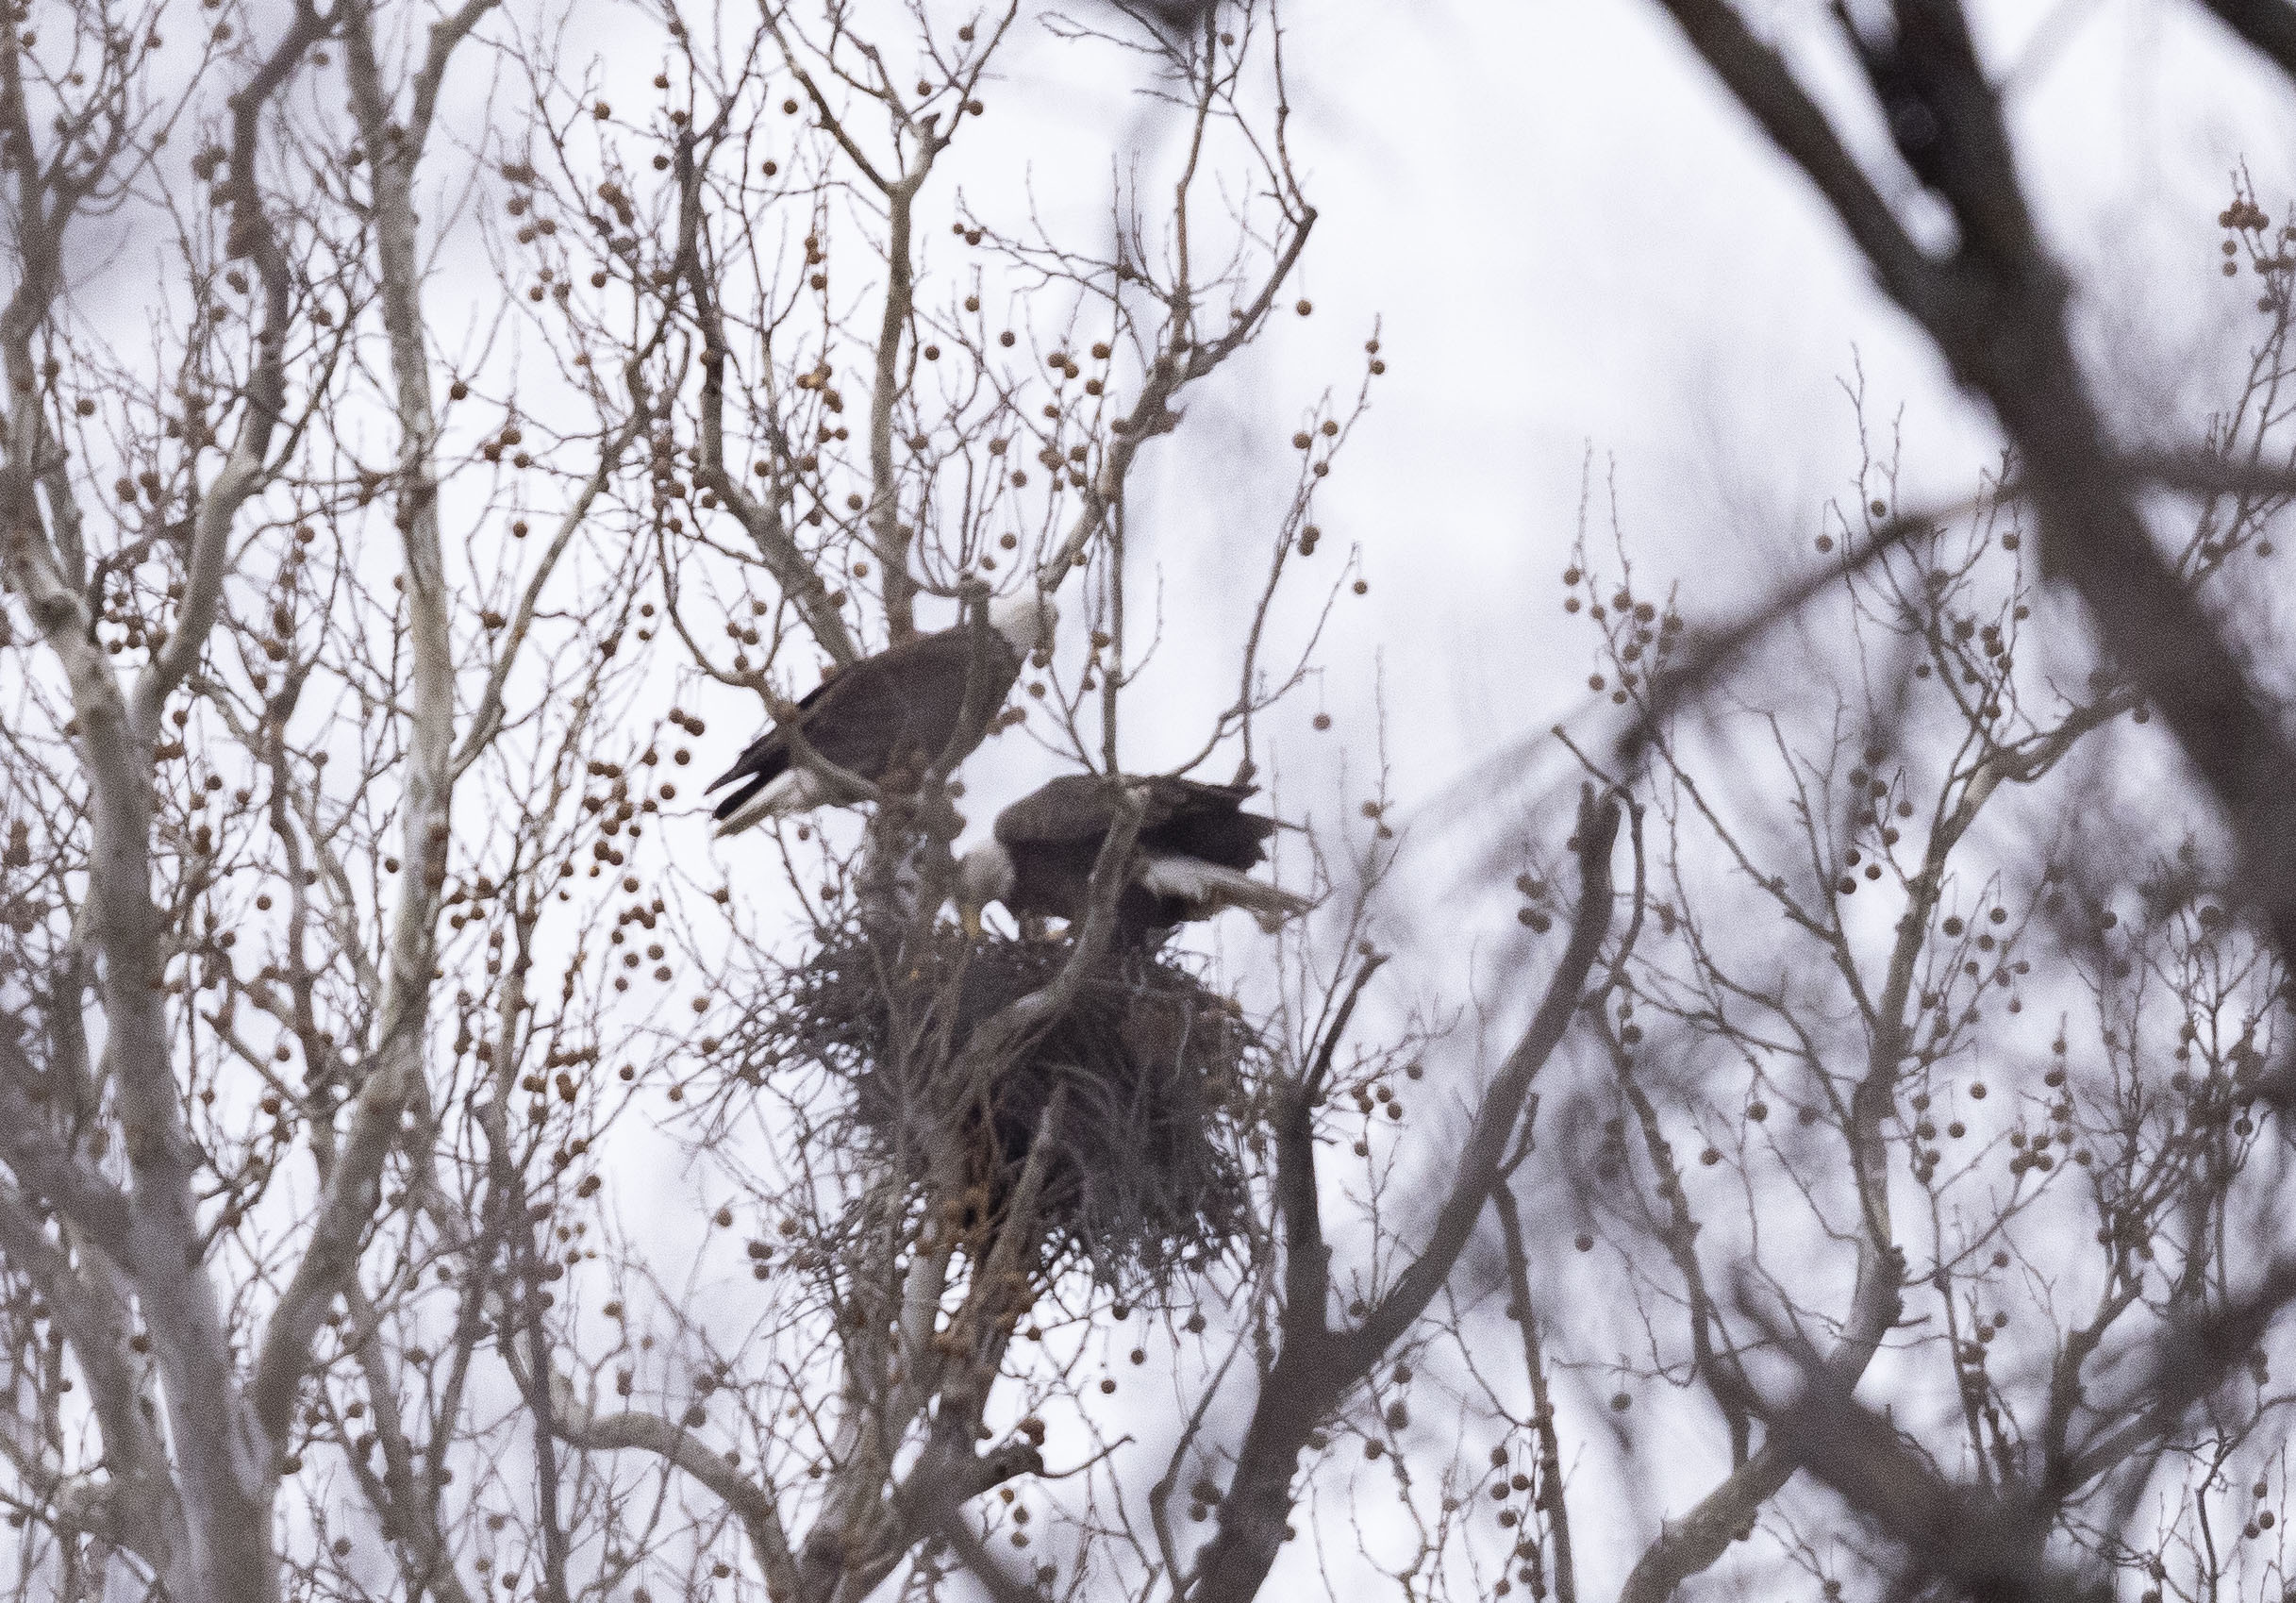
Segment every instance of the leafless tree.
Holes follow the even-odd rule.
[[[1332,472],[1385,370],[1380,346],[1270,445],[1285,494],[1191,543],[1145,490],[1299,290],[1317,215],[1292,141],[1283,20],[1273,6],[667,8],[105,6],[12,10],[0,47],[8,402],[0,470],[0,1487],[25,1597],[1133,1596],[1208,1603],[1389,1577],[1413,1595],[1664,1598],[1710,1572],[1871,1589],[2262,1595],[2280,1584],[2280,1147],[2287,738],[2222,588],[2268,559],[2288,499],[2288,241],[2244,187],[2223,216],[2228,261],[2263,287],[2249,379],[2205,439],[2123,450],[2096,417],[1957,7],[1912,0],[1847,32],[1917,177],[1958,221],[1950,251],[1921,251],[1773,54],[1720,1],[1671,8],[2004,426],[2004,468],[1952,508],[1901,505],[1894,442],[1873,443],[1801,581],[1734,627],[1702,617],[1589,522],[1564,584],[1597,660],[1568,785],[1504,815],[1489,796],[1413,826],[1388,796],[1373,709],[1318,704],[1324,624],[1368,583],[1355,557],[1317,559]],[[1154,770],[1258,781],[1287,819],[1273,871],[1324,903],[1289,929],[1123,951],[1112,918],[1138,813],[1109,834],[1086,917],[968,942],[945,915],[969,788],[993,773]],[[919,772],[843,789],[858,802],[710,847],[698,780],[819,679],[1029,586],[1065,604],[1063,637]],[[989,130],[1031,50],[1149,109],[1086,203],[1043,193]],[[1202,560],[1245,600],[1215,628],[1162,614],[1159,574]],[[1462,909],[1512,915],[1507,943],[1465,960]],[[1182,729],[1153,692],[1177,660],[1201,694]],[[2270,54],[2274,8],[2221,8]]]
[[[1996,1595],[2111,1589],[2122,1570],[2152,1598],[2278,1585],[2270,1561],[2245,1558],[2276,1526],[2269,1467],[2278,1451],[2269,1336],[2288,1294],[2271,1218],[2279,1153],[2252,1109],[2277,1105],[2288,755],[2265,661],[2276,643],[2231,600],[2249,563],[2271,557],[2288,445],[2276,426],[2288,292],[2286,239],[2243,183],[2221,216],[2225,276],[2254,275],[2263,324],[2245,389],[2204,440],[2143,451],[2112,439],[2074,351],[2067,281],[2034,225],[2004,110],[2005,78],[1983,62],[1957,0],[1835,8],[1831,43],[1856,66],[1895,148],[1876,174],[1746,15],[1728,5],[1668,3],[1692,47],[1831,208],[1888,293],[2000,422],[2005,473],[1949,519],[1897,506],[1890,477],[1861,475],[1855,509],[1819,536],[1840,574],[1780,596],[1780,610],[1836,595],[1860,646],[1829,743],[1811,746],[1773,721],[1772,784],[1790,800],[1792,867],[1684,756],[1676,699],[1758,637],[1740,628],[1689,652],[1676,684],[1638,682],[1637,647],[1665,648],[1610,614],[1605,625],[1616,696],[1643,710],[1621,756],[1652,771],[1671,864],[1692,836],[1735,867],[1811,963],[1743,970],[1694,909],[1678,866],[1655,908],[1676,959],[1621,997],[1604,1041],[1619,1085],[1594,1178],[1612,1187],[1647,1162],[1641,1233],[1672,1261],[1651,1292],[1682,1310],[1679,1358],[1655,1340],[1644,1374],[1691,1381],[1727,1427],[1729,1473],[1641,1554],[1626,1590],[1664,1597],[1746,1536],[1798,1467],[1810,1470],[1891,1541],[1865,1561],[1894,1584]],[[1846,1249],[1838,1308],[1811,1301],[1806,1259],[1789,1276],[1764,1262],[1783,1218],[1755,1208],[1720,1245],[1647,1086],[1651,1011],[1670,1069],[1736,1058],[1753,1077],[1736,1118],[1713,1071],[1678,1081],[1707,1165],[1755,1173],[1797,1147],[1765,1130],[1773,1094],[1838,1153],[1797,1180],[1818,1234]],[[1955,872],[1981,817],[2071,760],[2083,785],[2054,821],[2028,822],[2022,860]],[[2285,70],[2290,12],[2270,4],[2210,8]],[[2158,710],[2174,745],[2132,792],[2121,724]],[[2041,1332],[2014,1378],[2005,1373],[2009,1279],[2030,1289]],[[2048,1057],[2014,1043],[2025,989],[2040,978],[2059,1010]],[[2169,826],[2159,806],[2187,764],[2215,805]],[[1838,1560],[1797,1517],[1788,1549],[1839,1592]],[[2030,534],[2040,560],[1984,582],[1986,543],[2018,554]],[[1902,1354],[1928,1348],[1952,1365],[1924,1394]],[[2155,488],[2199,503],[2192,523],[2163,530]],[[1876,1415],[1853,1395],[1886,1350],[1893,1355]],[[2008,1185],[1954,1148],[1993,1134]],[[2012,1115],[1972,1106],[2006,1071]],[[2065,1189],[2086,1193],[2078,1226],[2048,1206]],[[1847,909],[1883,888],[1883,919]],[[2086,1225],[2099,1260],[2077,1263]]]
[[[350,1],[329,11],[86,7],[11,14],[5,55],[8,259],[6,573],[13,615],[8,655],[5,1081],[11,1518],[31,1593],[96,1595],[135,1577],[171,1598],[266,1598],[323,1586],[353,1558],[337,1476],[392,1545],[408,1586],[458,1593],[444,1494],[474,1358],[509,1284],[534,1284],[524,1174],[541,1132],[509,1137],[507,1075],[528,1050],[588,1065],[595,1002],[570,991],[541,1010],[523,998],[557,860],[601,831],[598,737],[622,694],[609,643],[643,561],[590,526],[630,430],[570,442],[545,550],[479,539],[521,484],[447,436],[425,294],[431,250],[416,216],[441,94],[491,5],[423,20]],[[578,615],[542,606],[574,562],[591,605]],[[121,316],[123,286],[157,284],[147,323]],[[333,1445],[331,1474],[306,1464],[316,1442]]]

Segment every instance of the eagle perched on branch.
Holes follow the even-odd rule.
[[[920,637],[844,668],[806,694],[786,723],[777,722],[740,754],[730,769],[710,783],[708,791],[740,782],[713,810],[719,837],[739,833],[769,818],[783,817],[843,799],[828,776],[802,760],[790,738],[791,729],[822,762],[874,785],[899,771],[921,775],[944,753],[963,716],[976,653],[975,631],[968,621],[950,628]],[[998,710],[1031,653],[1051,648],[1058,617],[1053,599],[1032,587],[987,604],[988,638],[977,643],[990,681],[975,687],[975,714],[985,717]]]

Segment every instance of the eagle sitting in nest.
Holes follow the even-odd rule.
[[[1247,909],[1268,927],[1310,910],[1313,900],[1252,877],[1249,872],[1267,859],[1265,843],[1284,824],[1242,809],[1254,786],[1218,785],[1167,775],[1120,780],[1090,773],[1058,776],[999,813],[988,841],[969,851],[958,863],[955,897],[967,936],[979,938],[981,911],[989,902],[1002,902],[1013,914],[1080,922],[1090,907],[1091,872],[1120,815],[1119,790],[1130,788],[1142,809],[1133,850],[1115,907],[1114,950],[1155,945],[1182,923],[1205,921],[1230,908]]]

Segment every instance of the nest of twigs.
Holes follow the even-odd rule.
[[[1239,1147],[1262,1044],[1232,1002],[1172,959],[1140,952],[1107,957],[1086,977],[1072,1005],[992,1067],[967,1051],[976,1033],[1012,1004],[1055,983],[1073,955],[1067,943],[992,941],[969,949],[954,937],[898,976],[887,974],[878,948],[856,931],[840,935],[787,977],[786,993],[775,999],[773,1060],[817,1061],[852,1087],[846,1127],[922,1200],[945,1208],[982,1249],[1025,1198],[1024,1177],[1035,1156],[1034,1212],[1047,1267],[1073,1255],[1108,1283],[1163,1285],[1174,1273],[1215,1258],[1238,1238],[1247,1201]]]

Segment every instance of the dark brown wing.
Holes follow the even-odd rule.
[[[856,663],[820,684],[798,704],[796,726],[824,760],[872,782],[882,780],[898,764],[919,770],[940,757],[956,728],[962,708],[973,646],[970,630],[962,626],[917,638]],[[721,814],[789,766],[791,757],[785,732],[777,726],[759,737],[709,789],[744,776],[756,781],[721,805]],[[1000,664],[1017,677],[1019,661],[1007,650]]]
[[[1003,899],[1015,913],[1051,916],[1072,921],[1083,916],[1088,905],[1090,875],[1115,814],[1114,792],[1105,777],[1090,773],[1058,776],[1001,811],[992,833],[1012,858],[1015,882]]]
[[[1156,857],[1187,857],[1241,872],[1255,867],[1265,859],[1264,842],[1279,827],[1273,819],[1242,811],[1242,803],[1256,792],[1256,787],[1217,785],[1182,778],[1158,778],[1151,781],[1151,806],[1139,836],[1140,851]]]
[[[706,786],[707,794],[738,778],[754,778],[759,787],[785,771],[789,763],[789,753],[785,737],[776,724],[744,748],[731,766]],[[815,706],[842,675],[839,673],[825,678],[796,704],[801,712]],[[751,794],[757,786],[745,786],[738,796],[728,798],[717,809],[717,817],[724,817]]]
[[[954,730],[962,703],[970,647],[965,630],[956,629],[921,637],[856,664],[824,686],[819,699],[805,709],[798,722],[804,736],[827,761],[873,782],[885,776],[899,760],[920,766],[939,755]]]
[[[1188,855],[1227,867],[1247,869],[1264,859],[1261,843],[1278,827],[1273,820],[1240,810],[1243,801],[1256,793],[1255,787],[1217,785],[1180,777],[1156,776],[1127,781],[1146,791],[1139,839],[1141,850],[1159,855]],[[1104,837],[1116,817],[1115,782],[1095,774],[1058,776],[1003,810],[994,826],[994,835],[1007,848],[1094,845]]]
[[[1240,810],[1254,787],[1224,786],[1166,776],[1119,782],[1090,773],[1058,776],[1000,812],[992,832],[1013,859],[1015,881],[1005,901],[1015,912],[1046,914],[1074,921],[1087,908],[1091,870],[1117,813],[1116,784],[1131,783],[1146,792],[1137,851],[1147,858],[1188,858],[1238,872],[1247,871],[1265,860],[1264,842],[1278,827],[1273,820]],[[1117,909],[1120,940],[1129,943],[1206,912],[1180,899],[1157,895],[1134,883],[1121,894]]]
[[[1094,773],[1058,776],[1001,811],[993,827],[994,837],[1009,850],[1026,846],[1098,843],[1115,818],[1115,804],[1108,781]]]

